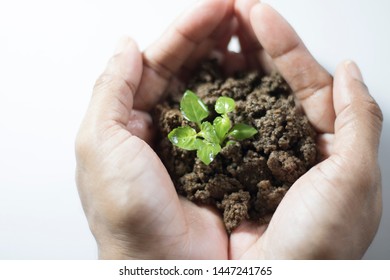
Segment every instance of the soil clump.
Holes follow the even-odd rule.
[[[170,90],[166,99],[155,108],[154,119],[157,126],[157,142],[155,148],[167,169],[175,185],[177,192],[195,203],[213,205],[221,211],[227,232],[231,233],[244,219],[266,224],[285,194],[295,181],[316,163],[317,152],[315,139],[317,135],[306,117],[296,105],[289,86],[278,73],[263,76],[255,72],[240,73],[232,77],[224,77],[216,61],[205,61],[200,67],[186,87]],[[229,116],[233,123],[242,123],[250,125],[257,129],[258,133],[251,138],[226,146],[208,166],[198,159],[195,151],[187,151],[172,145],[167,136],[170,131],[179,126],[189,125],[180,112],[179,103],[186,88],[192,90],[203,100],[211,112],[210,121],[217,115],[213,110],[217,97],[228,96],[236,101],[236,109]]]

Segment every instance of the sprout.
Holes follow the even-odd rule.
[[[181,114],[189,121],[193,122],[197,125],[198,131],[189,126],[183,126],[174,129],[167,135],[172,144],[185,150],[196,150],[198,158],[207,165],[211,163],[224,146],[233,142],[225,139],[231,139],[239,141],[249,138],[256,134],[257,130],[251,126],[244,124],[235,124],[233,127],[227,114],[235,109],[235,101],[231,98],[223,96],[218,98],[215,105],[215,111],[220,115],[215,118],[212,123],[203,120],[209,116],[209,111],[207,107],[197,95],[188,89],[184,94],[180,104]]]

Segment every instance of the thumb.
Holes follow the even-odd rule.
[[[90,107],[87,114],[97,122],[102,123],[107,121],[112,122],[126,126],[130,119],[133,106],[133,98],[139,85],[142,73],[142,56],[136,44],[132,39],[125,37],[119,43],[115,53],[109,61],[105,70],[96,82],[93,92]]]
[[[100,144],[110,136],[106,131],[114,131],[111,127],[126,127],[132,117],[133,97],[139,85],[142,73],[142,57],[135,42],[129,38],[123,38],[120,42],[115,53],[109,61],[106,68],[95,83],[91,100],[78,132],[75,145],[76,153],[79,159],[90,159],[92,154],[96,151],[100,150]]]
[[[334,92],[333,101],[336,114],[335,129],[334,153],[345,159],[354,159],[355,164],[366,162],[369,164],[375,164],[369,160],[377,161],[379,141],[382,127],[383,117],[382,113],[378,105],[369,93],[367,88],[363,81],[362,75],[359,69],[355,63],[351,61],[346,61],[338,66],[334,79]]]

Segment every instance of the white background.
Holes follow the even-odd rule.
[[[129,35],[136,39],[142,49],[151,44],[177,15],[195,1],[191,0],[152,0],[142,1],[124,0],[88,1],[0,0],[0,259],[96,259],[96,248],[81,207],[74,181],[75,164],[73,143],[80,122],[86,109],[94,82],[112,53],[118,39],[124,35]],[[380,150],[380,158],[383,176],[384,211],[380,229],[365,258],[370,259],[390,259],[390,176],[389,172],[390,156],[390,130],[389,126],[390,110],[389,84],[390,46],[390,1],[382,0],[268,0],[272,5],[289,20],[317,59],[332,73],[340,61],[348,58],[356,60],[362,70],[367,85],[384,112],[385,120]]]

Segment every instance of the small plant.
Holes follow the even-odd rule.
[[[169,140],[178,147],[187,150],[196,150],[198,158],[207,165],[211,163],[224,146],[231,144],[234,140],[238,141],[246,139],[256,134],[257,130],[249,125],[243,124],[235,124],[233,127],[227,114],[235,109],[235,101],[231,98],[223,96],[218,98],[215,105],[215,111],[220,115],[215,118],[212,124],[208,121],[201,122],[209,116],[209,111],[207,107],[197,95],[188,89],[184,94],[180,104],[181,114],[189,121],[194,122],[197,126],[197,130],[189,126],[184,126],[173,129],[168,135]]]

